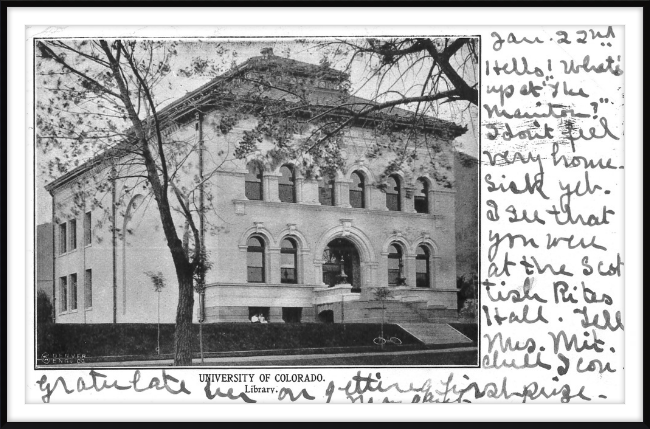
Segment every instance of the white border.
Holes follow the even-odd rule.
[[[641,420],[642,392],[642,277],[642,169],[642,8],[563,8],[559,14],[556,8],[510,8],[504,9],[468,8],[281,8],[155,8],[31,8],[9,7],[8,12],[8,161],[8,250],[8,286],[8,333],[8,421],[101,420],[167,421],[236,420],[379,420],[383,421],[424,420],[514,420],[541,420],[600,421]],[[300,22],[308,32],[310,26],[334,23],[338,26],[362,26],[370,32],[380,25],[391,26],[464,25],[625,25],[626,101],[626,207],[626,310],[626,359],[625,404],[605,405],[549,405],[517,406],[472,404],[470,413],[448,406],[439,406],[435,408],[393,405],[386,409],[339,405],[295,405],[289,409],[272,405],[256,405],[255,413],[245,412],[241,407],[193,405],[176,406],[162,405],[121,405],[118,412],[113,405],[75,405],[73,414],[71,405],[25,405],[24,373],[27,365],[31,365],[31,350],[27,350],[25,326],[23,313],[26,278],[26,240],[32,240],[33,232],[27,230],[33,214],[25,195],[32,189],[31,178],[25,177],[25,166],[28,162],[25,131],[31,132],[30,124],[25,124],[25,81],[27,60],[25,56],[25,26],[30,25],[75,25],[82,22],[86,25],[135,25],[141,28],[148,25],[277,25],[290,26]]]

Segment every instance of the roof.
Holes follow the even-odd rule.
[[[275,67],[282,67],[292,75],[300,77],[316,77],[320,80],[334,84],[349,79],[347,74],[324,65],[311,64],[283,57],[276,56],[263,49],[264,55],[250,58],[241,64],[172,102],[157,112],[160,120],[163,122],[176,120],[198,110],[203,105],[210,104],[210,99],[223,84],[248,72],[272,72]],[[344,95],[346,104],[351,104],[350,111],[356,111],[369,104],[377,105],[376,102],[352,95],[347,95],[339,90],[314,85],[309,95],[310,102],[331,101]],[[94,157],[60,177],[49,183],[45,187],[49,192],[100,164],[110,150],[118,151],[118,148],[112,148]],[[445,130],[454,138],[464,134],[468,129],[452,122],[439,119],[432,116],[426,116],[427,126],[435,130]],[[413,117],[414,112],[394,106],[374,115],[383,119],[391,116],[400,121],[404,121]],[[278,92],[268,91],[265,97],[278,100],[284,97]],[[124,134],[129,134],[128,128]]]

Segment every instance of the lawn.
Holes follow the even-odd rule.
[[[203,346],[206,353],[262,350],[277,351],[288,349],[307,348],[364,347],[374,347],[372,340],[380,334],[381,324],[319,324],[315,323],[293,324],[256,324],[234,323],[203,324]],[[158,333],[156,324],[93,324],[80,325],[66,324],[55,324],[39,329],[37,356],[43,353],[54,354],[85,354],[88,359],[103,357],[157,357],[157,337]],[[169,356],[173,353],[174,331],[174,324],[160,324],[160,347],[162,356]],[[386,324],[384,328],[384,337],[399,337],[405,346],[415,346],[421,344],[417,339],[396,325]],[[199,353],[199,326],[194,324],[193,350]]]

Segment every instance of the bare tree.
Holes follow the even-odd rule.
[[[163,83],[170,72],[170,60],[178,53],[174,42],[105,40],[57,41],[38,41],[37,50],[40,61],[37,69],[41,92],[37,105],[37,145],[52,157],[47,166],[51,175],[66,173],[81,165],[100,166],[99,173],[87,176],[84,183],[76,188],[75,201],[79,204],[89,204],[94,208],[102,208],[109,219],[116,219],[118,206],[125,206],[120,199],[127,198],[137,189],[144,188],[145,198],[154,199],[178,279],[178,304],[176,318],[174,364],[191,365],[192,316],[194,301],[193,278],[197,272],[202,277],[205,270],[203,237],[199,231],[199,222],[205,209],[198,199],[203,182],[211,177],[210,172],[196,180],[190,180],[188,160],[201,149],[201,138],[175,140],[163,137],[164,119],[159,112],[160,101],[154,91]],[[106,204],[103,197],[112,190],[119,179],[128,184],[116,203]],[[181,238],[177,232],[178,214],[184,221],[188,234]],[[128,231],[112,230],[114,236]],[[95,155],[88,161],[88,154]]]
[[[478,102],[478,51],[477,38],[441,38],[347,39],[316,43],[307,40],[297,41],[308,49],[318,49],[322,53],[319,65],[304,71],[317,80],[329,81],[338,92],[315,99],[313,80],[305,79],[292,80],[296,65],[282,60],[275,61],[271,48],[263,52],[266,74],[247,73],[241,80],[252,85],[245,94],[256,99],[259,107],[254,113],[258,124],[243,136],[235,155],[244,159],[257,151],[257,143],[266,137],[276,144],[268,156],[279,159],[291,158],[299,160],[307,174],[316,173],[332,174],[345,163],[340,157],[347,133],[353,125],[372,128],[376,138],[367,147],[368,158],[387,156],[392,157],[383,174],[384,178],[408,164],[411,168],[424,152],[428,154],[429,167],[427,172],[441,185],[451,187],[451,180],[444,172],[451,169],[450,160],[445,158],[439,137],[449,141],[466,131],[438,118],[441,110],[457,114],[475,109]],[[249,112],[242,112],[243,106],[235,106],[225,119],[237,124]],[[184,70],[188,75],[194,70],[212,70],[203,59],[196,59],[196,63]],[[354,87],[349,76],[356,73]],[[370,94],[360,98],[359,93]]]

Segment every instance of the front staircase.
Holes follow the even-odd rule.
[[[426,301],[402,298],[398,298],[385,301],[382,306],[382,301],[357,301],[346,303],[344,321],[348,323],[381,323],[383,312],[384,322],[398,325],[426,345],[449,345],[472,344],[472,340],[448,324],[459,320],[456,311],[447,309],[442,306],[429,306]]]

